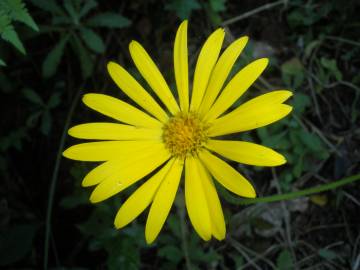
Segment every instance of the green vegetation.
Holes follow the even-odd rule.
[[[269,1],[181,0],[147,1],[51,0],[0,0],[0,106],[1,110],[0,157],[0,268],[9,269],[251,269],[360,269],[360,232],[359,227],[360,191],[359,187],[360,151],[360,26],[358,1],[324,1],[291,0]],[[187,216],[181,191],[158,241],[150,246],[146,245],[144,238],[145,214],[121,231],[114,229],[113,220],[118,208],[135,188],[131,187],[108,201],[93,205],[88,200],[91,189],[81,188],[81,180],[92,167],[87,163],[71,162],[60,157],[63,149],[74,141],[67,134],[67,129],[74,124],[96,121],[99,116],[81,105],[81,95],[87,92],[101,92],[127,99],[110,79],[105,65],[110,59],[120,63],[140,81],[142,77],[136,72],[127,48],[132,39],[138,40],[152,55],[168,81],[174,86],[172,70],[172,48],[176,30],[181,20],[189,18],[189,47],[191,59],[195,59],[202,43],[211,31],[222,25],[227,30],[226,46],[236,37],[248,34],[250,41],[233,70],[233,74],[255,58],[270,57],[270,67],[239,102],[273,89],[289,89],[295,93],[291,101],[294,108],[292,115],[276,124],[253,131],[231,136],[260,143],[278,150],[286,156],[288,163],[275,169],[250,167],[231,163],[253,181],[259,196],[256,200],[238,198],[218,185],[227,225],[227,238],[223,241],[203,242],[195,233]],[[195,61],[190,61],[190,69],[194,69]]]

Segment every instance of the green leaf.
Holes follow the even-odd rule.
[[[47,110],[45,110],[42,115],[41,122],[40,131],[41,129],[42,134],[47,135],[49,135],[51,129],[52,123],[52,118],[49,111]]]
[[[98,5],[96,1],[94,0],[87,0],[83,6],[80,11],[79,16],[81,18],[87,14]]]
[[[281,65],[282,77],[284,81],[287,85],[292,87],[295,88],[299,87],[301,85],[305,78],[304,74],[304,70],[303,66],[301,62],[298,58],[294,57]]]
[[[42,73],[43,77],[48,78],[54,75],[56,72],[64,52],[64,49],[69,37],[68,36],[64,36],[54,48],[49,52],[44,61],[42,65]]]
[[[131,21],[125,17],[119,14],[110,12],[105,12],[107,13],[103,13],[94,16],[87,21],[87,25],[95,27],[102,27],[117,28],[121,28],[128,27],[131,23]]]
[[[324,57],[322,57],[320,61],[321,65],[327,69],[334,75],[337,80],[342,80],[342,74],[339,69],[338,70],[337,64],[335,59],[328,59]]]
[[[226,0],[209,0],[209,2],[210,6],[213,11],[218,12],[225,11],[226,9],[225,4]]]
[[[75,25],[79,25],[79,13],[78,15],[74,7],[74,1],[72,0],[64,0],[64,6],[67,12],[70,16],[72,18],[73,22]]]
[[[42,99],[33,89],[29,88],[24,88],[22,92],[25,98],[32,102],[33,103],[42,106],[44,105],[44,103]]]
[[[0,57],[0,66],[6,66],[6,64]]]
[[[29,0],[33,3],[32,4],[41,9],[48,12],[56,14],[63,14],[63,12],[61,8],[58,5],[55,0]]]
[[[9,42],[23,54],[25,55],[26,53],[26,51],[19,37],[12,27],[12,25],[10,25],[2,32],[1,37],[2,38],[7,41]]]
[[[53,93],[47,103],[47,107],[50,109],[52,109],[56,107],[60,104],[61,100],[61,94],[60,92],[56,92],[54,93]]]
[[[6,41],[10,43],[21,52],[21,53],[26,54],[25,48],[24,47],[19,37],[13,27],[11,23],[11,19],[10,15],[5,12],[7,8],[0,6],[0,37]],[[5,2],[1,3],[4,4]],[[9,10],[8,13],[10,12]]]
[[[5,0],[5,5],[8,9],[10,15],[13,20],[16,20],[22,22],[31,28],[36,31],[40,31],[37,25],[34,21],[33,19],[28,12],[28,11],[25,5],[22,0]]]
[[[84,42],[87,46],[89,48],[95,52],[98,53],[103,53],[105,50],[105,45],[101,37],[96,33],[90,29],[88,28],[81,28],[80,31],[81,36]]]
[[[181,250],[177,247],[173,245],[167,245],[159,249],[158,255],[167,259],[176,265],[177,264],[182,260],[183,254]]]
[[[36,230],[36,226],[31,224],[24,225],[14,225],[13,227],[1,232],[0,235],[0,265],[4,266],[18,261],[25,257],[31,251],[32,245]]]
[[[76,35],[75,38],[71,41],[74,41],[71,43],[74,50],[79,60],[81,66],[82,74],[83,78],[88,78],[91,74],[93,70],[94,66],[91,56],[89,52],[84,46],[81,41]]]
[[[166,4],[165,7],[166,10],[174,11],[179,18],[183,20],[189,18],[193,10],[197,10],[201,8],[200,4],[196,1],[198,0],[171,0],[170,3]]]
[[[301,130],[299,133],[299,137],[300,139],[305,145],[307,147],[313,152],[317,152],[323,150],[323,144],[322,142],[317,135],[308,132],[304,130]]]
[[[334,251],[327,249],[320,249],[318,252],[319,256],[328,260],[333,260],[337,258],[338,256]]]
[[[283,250],[279,255],[277,259],[277,264],[278,270],[289,270],[293,269],[293,263],[291,253],[287,250]]]
[[[301,114],[305,112],[306,108],[308,108],[311,104],[311,100],[307,95],[300,93],[296,93],[293,98],[293,104],[295,112],[296,112],[301,115]]]

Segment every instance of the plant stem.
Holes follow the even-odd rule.
[[[286,4],[287,1],[281,0],[271,3],[268,3],[252,10],[244,13],[240,15],[225,21],[222,24],[222,26],[225,26],[236,22],[241,20],[252,16],[253,15],[268,9],[270,9],[277,6],[282,4]]]
[[[225,198],[235,204],[239,204],[246,205],[257,203],[267,203],[280,201],[285,200],[291,200],[300,197],[307,196],[318,193],[338,188],[338,187],[346,185],[356,181],[360,180],[360,173],[352,176],[341,179],[334,182],[329,183],[320,185],[319,186],[306,189],[298,191],[282,194],[269,196],[265,197],[250,199],[251,198],[239,199],[234,197],[230,195]]]
[[[191,265],[191,261],[189,255],[188,247],[187,242],[187,234],[185,220],[185,215],[184,206],[182,207],[178,207],[178,215],[179,213],[181,231],[182,245],[183,250],[185,259],[186,267],[187,270],[191,270],[192,269]]]
[[[75,95],[71,104],[64,126],[57,154],[54,168],[50,184],[49,193],[49,197],[47,206],[46,219],[45,229],[44,252],[44,269],[47,270],[48,268],[49,246],[50,237],[51,231],[51,221],[53,205],[55,192],[61,160],[62,154],[64,148],[65,142],[67,135],[67,131],[69,127],[72,117],[74,111],[82,92],[80,89]]]

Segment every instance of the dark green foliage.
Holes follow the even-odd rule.
[[[36,230],[36,226],[31,224],[25,224],[21,225],[17,225],[5,231],[0,232],[0,266],[8,265],[22,259],[29,254],[32,248],[33,242],[35,235]]]
[[[58,41],[53,48],[48,54],[43,62],[42,73],[45,78],[53,76],[57,70],[64,52],[68,44],[73,49],[74,53],[77,57],[80,64],[83,78],[88,78],[91,74],[94,63],[94,59],[91,55],[92,53],[101,54],[105,52],[105,45],[102,36],[96,32],[94,28],[105,27],[114,29],[127,27],[131,24],[130,20],[114,12],[104,12],[90,16],[91,11],[97,7],[98,3],[94,0],[87,1],[79,0],[74,1],[70,0],[64,0],[62,6],[58,5],[54,0],[47,1],[39,0],[31,0],[33,4],[45,11],[51,13],[53,25],[58,27],[46,27],[42,29],[44,33],[51,32],[57,32],[59,36]]]
[[[0,3],[0,38],[12,44],[19,51],[24,54],[26,53],[25,49],[14,27],[13,22],[17,21],[21,22],[29,27],[35,31],[39,30],[37,25],[32,18],[29,13],[23,1],[21,0],[2,0]],[[0,58],[0,66],[6,66],[5,62]]]
[[[135,184],[107,201],[93,205],[88,201],[92,188],[81,188],[81,180],[96,164],[73,162],[60,158],[64,147],[81,141],[67,136],[67,128],[78,123],[112,121],[93,112],[81,103],[82,93],[95,92],[109,94],[131,103],[109,78],[105,67],[109,60],[118,62],[148,88],[129,56],[128,45],[134,38],[145,46],[175,93],[172,49],[176,29],[182,19],[189,19],[189,68],[192,75],[200,47],[208,34],[228,20],[243,16],[241,20],[227,24],[224,48],[235,38],[247,34],[250,41],[232,71],[230,77],[255,58],[271,57],[270,66],[249,90],[235,103],[236,107],[253,97],[272,90],[289,89],[295,94],[288,102],[294,109],[291,115],[277,123],[254,131],[229,135],[223,139],[243,139],[268,146],[287,156],[287,164],[273,169],[247,166],[228,161],[254,184],[259,197],[292,192],[327,183],[359,172],[360,57],[358,1],[285,1],[274,8],[258,11],[264,1],[189,0],[141,1],[55,0],[0,0],[0,127],[0,269],[78,269],[311,269],[355,269],[359,264],[360,236],[359,225],[359,184],[322,193],[320,197],[310,197],[289,201],[243,206],[237,197],[215,182],[222,204],[227,226],[226,240],[203,242],[195,232],[186,213],[182,183],[174,205],[159,238],[149,247],[145,242],[144,232],[148,209],[124,229],[116,230],[113,224],[117,210],[139,185]],[[47,227],[50,231],[46,257],[44,241]],[[48,195],[51,184],[55,185],[54,194]],[[47,207],[51,209],[50,222],[47,222]],[[44,266],[45,256],[49,262]]]
[[[166,10],[174,11],[179,18],[183,20],[185,19],[189,19],[190,16],[193,10],[197,10],[201,7],[197,0],[171,0],[165,7]]]

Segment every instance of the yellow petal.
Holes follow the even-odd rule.
[[[216,29],[208,38],[204,44],[200,52],[195,69],[190,109],[191,110],[196,112],[200,105],[206,88],[208,84],[211,73],[218,58],[222,45],[225,33],[223,29]]]
[[[146,242],[149,244],[153,242],[156,238],[161,230],[170,211],[172,205],[177,191],[181,176],[183,168],[183,160],[175,159],[174,163],[170,169],[168,173],[162,182],[158,190],[155,195],[154,199],[149,212],[146,224],[145,233]]]
[[[83,124],[77,125],[69,129],[68,134],[73,137],[82,139],[103,140],[160,140],[162,135],[162,128],[145,128],[126,125],[114,123],[87,123]]]
[[[220,201],[214,184],[212,178],[208,172],[204,167],[200,161],[197,161],[199,172],[200,177],[202,181],[202,185],[204,189],[209,210],[211,221],[212,233],[216,239],[221,240],[225,239],[226,230],[225,221]]]
[[[82,187],[87,187],[99,184],[101,182],[109,176],[118,170],[117,169],[118,161],[117,161],[111,160],[113,161],[107,161],[97,166],[88,173],[87,174],[84,178],[82,182]]]
[[[204,120],[209,122],[215,119],[224,112],[245,92],[254,82],[261,74],[264,70],[268,64],[268,59],[264,58],[252,62],[245,67],[237,73],[227,85],[220,95],[211,108],[206,114]]]
[[[117,155],[116,158],[105,162],[91,170],[84,178],[82,182],[82,186],[86,187],[96,185],[103,181],[112,175],[117,175],[121,171],[124,166],[129,166],[126,164],[135,164],[140,159],[148,158],[152,153],[155,153],[164,147],[160,144],[156,144],[158,145],[153,145],[146,148],[142,148],[134,149],[130,154],[124,155]]]
[[[233,42],[222,54],[216,64],[211,74],[210,79],[201,104],[200,109],[200,114],[203,115],[208,112],[211,106],[222,88],[224,83],[228,76],[236,60],[244,48],[249,38],[245,36]]]
[[[167,122],[168,118],[167,114],[165,112],[159,105],[143,87],[122,67],[116,63],[110,61],[107,66],[108,71],[110,75],[114,81],[120,89],[140,106],[158,119],[163,122]]]
[[[199,153],[199,157],[206,167],[216,180],[226,188],[232,192],[241,196],[245,197],[254,198],[256,194],[254,189],[250,182],[247,180],[238,172],[225,162],[217,157],[213,155],[206,150],[204,150]]]
[[[113,97],[107,95],[99,94],[85,94],[83,97],[83,101],[86,105],[94,110],[119,121],[129,124],[137,126],[148,127],[161,127],[162,123],[147,114],[132,106],[127,103]]]
[[[129,45],[130,54],[137,68],[141,74],[171,113],[175,114],[180,110],[171,91],[164,78],[156,65],[142,46],[136,41],[132,41]]]
[[[241,141],[235,141],[213,140],[208,140],[205,147],[229,159],[236,161],[240,163],[258,166],[278,166],[286,163],[285,157],[270,148],[253,143]]]
[[[180,102],[180,106],[182,111],[187,112],[189,105],[189,95],[188,62],[188,58],[187,35],[187,26],[188,24],[186,20],[181,23],[178,29],[175,40],[174,47],[174,68],[176,84]]]
[[[102,141],[100,142],[94,142],[78,144],[70,147],[63,152],[63,156],[70,159],[84,161],[104,161],[118,159],[124,156],[128,156],[140,151],[147,151],[147,149],[156,148],[161,148],[163,144],[161,141]]]
[[[94,203],[102,201],[120,192],[136,182],[150,173],[162,164],[169,159],[170,155],[168,151],[164,147],[161,149],[152,149],[151,151],[147,151],[147,155],[143,157],[139,158],[135,160],[130,159],[122,163],[120,163],[115,172],[104,180],[95,188],[90,197],[90,201]]]
[[[202,180],[199,173],[198,168],[197,162],[194,157],[190,156],[185,159],[185,199],[187,211],[191,222],[194,228],[201,238],[206,241],[210,240],[211,236],[211,222],[207,199],[205,193],[204,188],[202,185]]]
[[[216,136],[249,130],[261,127],[272,123],[281,119],[287,115],[292,111],[292,107],[282,103],[292,95],[292,93],[284,90],[285,91],[274,91],[255,98],[245,103],[233,111],[215,120],[214,121],[209,129],[209,136]]]
[[[173,162],[170,161],[158,172],[137,189],[124,203],[120,208],[115,218],[114,224],[117,229],[119,229],[125,226],[135,219],[139,215],[149,206],[152,201],[155,194],[160,184],[168,172]]]

